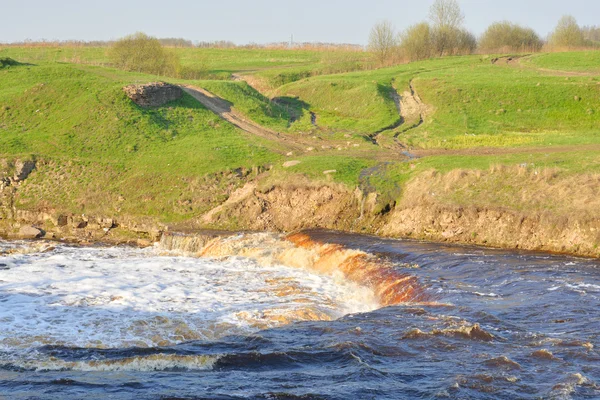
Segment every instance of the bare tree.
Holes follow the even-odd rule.
[[[582,28],[582,32],[586,41],[591,42],[588,44],[592,45],[596,45],[600,43],[600,27],[596,26],[585,26],[583,27]]]
[[[375,54],[380,64],[387,64],[393,57],[396,46],[397,46],[395,30],[391,22],[387,21],[383,21],[378,23],[371,29],[368,48]]]
[[[431,21],[435,28],[459,28],[464,23],[464,16],[457,1],[455,0],[436,0],[431,7],[429,16]]]
[[[462,47],[461,43],[469,35],[461,28],[464,21],[464,16],[457,1],[455,0],[436,0],[431,7],[429,16],[432,23],[432,40],[434,50],[441,56],[445,55],[466,53],[462,50],[456,51]]]
[[[583,32],[577,23],[576,19],[572,16],[566,15],[560,19],[556,28],[550,37],[550,42],[551,46],[559,48],[567,48],[582,47],[585,43]]]

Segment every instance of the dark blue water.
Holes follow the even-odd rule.
[[[11,399],[361,399],[600,399],[600,261],[542,254],[502,251],[392,240],[327,232],[310,232],[312,238],[380,254],[394,262],[397,268],[416,276],[436,302],[425,304],[402,304],[362,314],[348,315],[334,321],[302,322],[241,336],[229,336],[216,340],[192,341],[169,347],[100,349],[48,346],[35,349],[48,357],[63,361],[94,360],[108,363],[139,356],[207,356],[216,361],[204,369],[173,367],[151,372],[129,371],[37,371],[8,363],[0,366],[0,394]]]

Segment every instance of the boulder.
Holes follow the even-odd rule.
[[[68,223],[68,217],[65,215],[58,215],[56,218],[55,226],[62,227],[67,225]]]
[[[17,160],[15,164],[15,173],[14,180],[19,181],[25,180],[35,168],[35,162],[30,160],[29,161]]]
[[[301,163],[300,162],[299,160],[290,160],[292,161],[287,161],[283,163],[283,167],[286,168],[292,167]]]
[[[33,239],[42,237],[46,233],[40,229],[36,228],[32,226],[26,225],[27,226],[22,226],[19,230],[18,236],[23,239]]]

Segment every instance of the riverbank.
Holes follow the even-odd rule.
[[[31,238],[38,237],[82,243],[132,244],[139,246],[148,246],[159,240],[165,232],[184,232],[191,233],[208,230],[230,231],[257,231],[289,233],[305,229],[321,228],[346,232],[363,233],[392,238],[407,238],[442,243],[470,244],[497,248],[530,250],[568,254],[587,257],[600,257],[600,221],[595,216],[596,190],[589,190],[589,199],[581,189],[577,201],[570,202],[570,210],[564,212],[555,206],[566,199],[556,199],[554,210],[544,208],[544,204],[529,209],[503,208],[496,205],[462,204],[448,201],[448,195],[455,195],[460,188],[468,185],[472,176],[467,173],[461,176],[433,176],[409,182],[399,203],[382,205],[376,193],[365,194],[359,189],[351,190],[340,184],[308,182],[264,187],[253,181],[232,192],[228,199],[195,218],[180,223],[163,223],[150,217],[76,215],[47,210],[10,210],[3,208],[5,217],[0,220],[0,235],[9,238]],[[548,191],[556,193],[568,183],[558,180],[552,184],[546,183]],[[40,234],[26,232],[30,226],[38,229]],[[547,195],[538,188],[537,195],[543,197]],[[485,178],[481,175],[478,181],[481,185]],[[586,205],[578,208],[578,203]]]

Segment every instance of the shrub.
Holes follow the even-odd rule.
[[[473,34],[461,27],[464,21],[464,16],[457,1],[455,0],[436,0],[430,8],[430,19],[432,23],[431,34],[431,39],[433,51],[439,56],[450,55],[469,54],[473,52],[476,46],[476,40]]]
[[[432,54],[432,46],[431,29],[429,24],[425,22],[420,23],[410,27],[400,35],[400,46],[404,56],[410,61],[415,61],[430,58]]]
[[[166,76],[177,76],[180,69],[180,62],[176,54],[164,48],[160,43],[158,39],[151,37],[143,33],[135,33],[135,34],[127,36],[115,42],[111,48],[109,54],[112,63],[118,68],[126,70]]]
[[[482,50],[490,52],[535,52],[540,50],[543,44],[541,39],[533,29],[521,26],[507,21],[497,22],[489,26],[480,39],[479,45]]]

